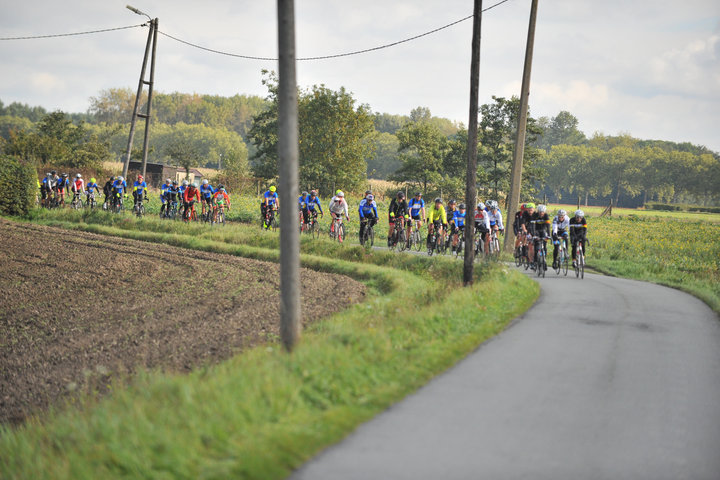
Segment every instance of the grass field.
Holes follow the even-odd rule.
[[[425,383],[505,327],[508,322],[526,309],[538,295],[538,284],[502,264],[477,264],[477,283],[471,288],[461,288],[461,263],[443,258],[366,251],[358,246],[304,237],[301,245],[303,266],[320,271],[348,275],[366,284],[368,300],[309,327],[293,355],[284,354],[277,343],[271,341],[224,362],[183,375],[164,374],[156,371],[142,372],[128,384],[116,384],[106,398],[60,409],[17,428],[0,427],[0,478],[104,478],[127,477],[164,478],[282,478],[322,448],[338,440],[361,423]],[[64,211],[35,213],[34,222],[158,243],[273,261],[278,260],[278,235],[260,230],[258,225],[230,225],[219,229],[149,218],[138,220],[129,215]],[[234,215],[243,216],[241,200]],[[247,209],[258,205],[250,198]]]

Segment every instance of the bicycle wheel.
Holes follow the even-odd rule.
[[[403,229],[398,232],[398,249],[400,252],[404,251],[407,247],[407,241],[404,227]]]
[[[563,272],[564,276],[567,276],[568,272],[569,264],[567,252],[564,250],[562,251],[563,257],[561,261],[561,265],[560,265]]]
[[[312,236],[314,239],[318,239],[320,235],[320,228],[318,223],[317,220],[313,220],[311,231]]]
[[[271,220],[271,228],[274,233],[278,228],[278,224],[276,219],[274,215]]]
[[[584,271],[585,263],[584,258],[584,254],[581,249],[579,252],[578,259],[578,264],[580,272],[580,278],[584,280]]]
[[[345,239],[346,235],[344,224],[340,223],[337,227],[337,238],[339,243],[343,243]]]
[[[369,245],[371,248],[374,244],[374,235],[375,237],[374,231],[374,227],[370,227],[369,230],[368,235],[368,239]]]

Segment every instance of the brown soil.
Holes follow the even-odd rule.
[[[0,219],[0,234],[4,241],[3,285],[0,291],[0,422],[18,422],[77,392],[104,391],[112,376],[124,376],[139,367],[183,371],[227,358],[245,348],[279,336],[279,265],[227,255],[208,253],[162,245],[27,224],[17,224]],[[364,299],[365,286],[347,277],[303,269],[301,273],[304,322],[310,322]]]

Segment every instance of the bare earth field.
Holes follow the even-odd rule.
[[[4,270],[0,299],[0,422],[18,422],[77,392],[104,391],[112,376],[123,376],[140,367],[180,372],[227,358],[243,349],[279,335],[279,265],[226,255],[201,252],[162,245],[33,225],[19,224],[0,219],[0,234],[4,241]],[[301,273],[304,322],[311,322],[363,299],[366,286],[347,277],[302,269]]]

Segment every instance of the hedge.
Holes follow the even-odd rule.
[[[35,200],[35,196],[38,192],[37,185],[37,177],[34,168],[22,162],[16,157],[4,155],[0,155],[0,191],[4,193],[0,197],[0,213],[4,215],[22,216],[27,215]]]
[[[645,204],[645,208],[649,210],[668,211],[702,212],[711,213],[720,213],[720,206],[702,206],[682,204],[670,204],[649,202]]]

